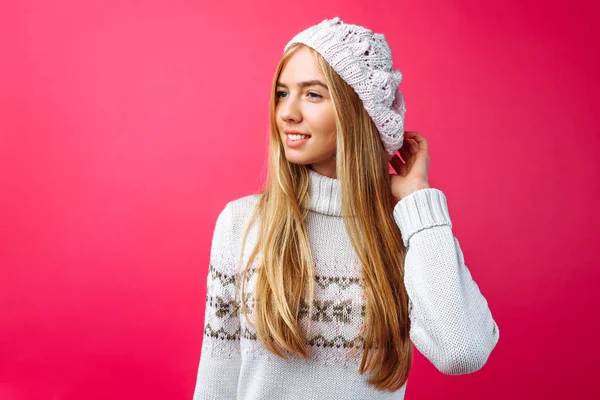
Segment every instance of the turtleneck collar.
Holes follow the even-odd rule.
[[[310,186],[309,190],[311,203],[310,209],[319,213],[334,216],[342,216],[342,209],[340,187],[340,183],[339,179],[329,177],[321,174],[309,168],[310,180]]]

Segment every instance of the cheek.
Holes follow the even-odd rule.
[[[336,124],[335,117],[333,110],[328,108],[319,114],[319,122],[320,130],[323,135],[328,137],[332,136],[335,137]]]

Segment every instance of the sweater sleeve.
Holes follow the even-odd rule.
[[[499,339],[499,329],[491,314],[488,304],[465,264],[463,255],[458,241],[453,235],[445,194],[436,188],[424,188],[414,192],[399,201],[394,208],[393,214],[402,234],[404,245],[406,249],[404,282],[409,299],[409,317],[411,321],[410,338],[415,346],[440,372],[450,375],[469,374],[482,368]]]
[[[211,399],[227,400],[236,398],[239,372],[241,363],[240,344],[240,327],[236,297],[235,286],[236,281],[234,252],[232,246],[232,213],[230,203],[228,203],[217,218],[212,240],[209,267],[206,284],[207,285],[203,340],[193,400],[207,400]]]

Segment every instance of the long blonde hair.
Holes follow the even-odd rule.
[[[336,173],[342,196],[342,216],[353,247],[362,265],[363,295],[366,303],[365,322],[361,328],[362,347],[363,351],[359,373],[371,372],[368,382],[380,390],[397,391],[406,382],[412,362],[413,345],[409,338],[408,297],[404,284],[404,249],[399,229],[393,218],[394,199],[391,193],[388,166],[388,158],[376,128],[353,89],[338,75],[318,52],[311,49],[333,100],[337,128]],[[281,349],[305,358],[310,357],[310,349],[298,318],[303,299],[307,298],[309,327],[313,310],[314,288],[314,265],[305,222],[309,211],[309,174],[308,167],[288,162],[277,126],[275,110],[277,103],[276,92],[278,78],[286,62],[302,44],[296,44],[286,51],[277,68],[273,82],[270,107],[270,132],[267,181],[244,233],[241,248],[245,248],[247,236],[253,221],[258,217],[260,221],[258,240],[252,251],[242,274],[242,311],[249,324],[256,327],[256,336],[268,351],[287,360]],[[255,324],[248,320],[245,292],[244,288],[251,263],[259,253],[261,261],[253,271],[257,274],[254,295]]]

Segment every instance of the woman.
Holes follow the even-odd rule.
[[[471,276],[453,232],[444,193],[428,185],[428,146],[423,135],[404,131],[405,105],[398,86],[403,76],[392,68],[391,52],[384,36],[335,17],[300,32],[287,45],[273,81],[268,179],[262,192],[230,201],[217,218],[210,256],[203,342],[194,399],[403,399],[414,346],[444,374],[467,374],[482,368],[499,338],[499,331],[485,300]],[[389,174],[389,162],[398,174]]]

